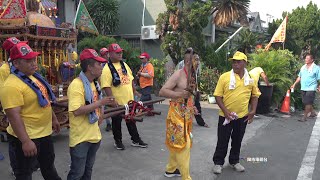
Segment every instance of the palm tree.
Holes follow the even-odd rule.
[[[252,32],[251,32],[248,28],[240,32],[239,36],[236,42],[237,44],[238,49],[242,49],[245,54],[251,53],[251,51],[256,44],[258,39],[258,35]]]
[[[237,20],[243,25],[247,25],[248,24],[246,16],[248,12],[248,8],[250,3],[250,0],[212,0],[214,6],[213,9],[212,13],[213,17],[213,21],[212,23],[216,24],[218,26],[222,26],[224,27],[228,25],[234,21]]]

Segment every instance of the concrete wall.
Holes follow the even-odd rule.
[[[130,38],[140,38],[141,34],[141,28],[143,24],[142,21],[142,17],[144,4],[144,0],[118,0],[120,4],[119,15],[120,13],[120,22],[118,31],[115,32],[115,34],[124,38],[130,40]],[[146,6],[144,20],[144,25],[146,26],[151,25],[155,25],[158,14],[165,11],[166,9],[165,5],[164,0],[146,0]],[[164,54],[160,48],[160,44],[161,44],[160,40],[141,40],[140,43],[141,52],[147,52],[153,57],[159,59],[164,59]]]
[[[162,59],[164,58],[164,55],[161,49],[160,50],[161,41],[159,40],[142,40],[142,47],[141,51],[144,52],[148,52],[153,58]]]
[[[73,0],[65,0],[65,12],[64,10],[65,14],[65,19],[67,23],[69,23],[73,24],[76,12],[76,8],[77,8],[75,5],[75,1]]]
[[[118,0],[120,4],[120,10],[119,8],[120,17],[120,21],[119,30],[114,34],[119,35],[140,35],[141,31],[142,21],[143,8],[144,4],[144,0]],[[146,2],[146,7],[144,21],[144,25],[155,25],[155,23],[159,13],[166,11],[164,0],[145,0]]]

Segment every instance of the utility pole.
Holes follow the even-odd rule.
[[[268,26],[271,21],[272,19],[273,21],[274,16],[270,14],[266,14],[267,18],[267,25],[268,23]]]

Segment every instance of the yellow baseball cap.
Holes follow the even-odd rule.
[[[229,58],[229,60],[243,60],[247,62],[248,60],[247,61],[247,56],[243,53],[239,51],[237,51],[233,56],[232,58]]]

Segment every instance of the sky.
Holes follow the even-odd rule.
[[[249,10],[252,12],[259,12],[261,20],[271,22],[272,20],[273,19],[277,19],[282,18],[282,12],[285,11],[292,12],[292,9],[294,9],[300,6],[306,7],[309,4],[310,0],[251,0],[250,3]],[[320,0],[312,0],[313,3],[317,4],[318,8],[320,8]],[[267,14],[271,15],[272,16],[267,16]]]

